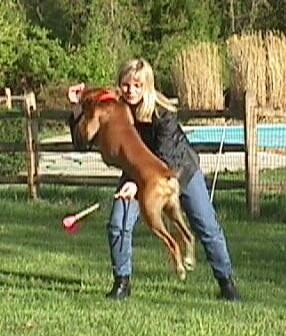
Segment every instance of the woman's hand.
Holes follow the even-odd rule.
[[[78,104],[80,99],[81,94],[85,87],[85,85],[84,83],[80,83],[69,87],[68,92],[68,98],[70,102],[70,103],[74,104]]]
[[[114,195],[115,198],[131,199],[135,198],[135,196],[137,192],[138,189],[136,184],[133,182],[126,182],[119,191],[119,192]]]

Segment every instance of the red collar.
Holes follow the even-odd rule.
[[[112,91],[105,91],[105,90],[98,94],[97,98],[96,96],[96,101],[101,102],[118,101],[118,97],[116,93]]]

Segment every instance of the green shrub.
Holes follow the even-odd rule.
[[[23,16],[20,12],[16,4],[12,1],[6,0],[8,1],[0,1],[0,52],[0,87],[5,85],[7,81],[7,77],[10,73],[15,71],[14,67],[19,57],[19,53],[20,49],[19,46],[25,38],[24,32],[25,28],[25,22]]]
[[[71,63],[73,66],[69,75],[70,78],[74,78],[75,82],[81,82],[90,83],[94,85],[110,85],[113,78],[114,70],[114,63],[111,57],[109,57],[108,51],[105,45],[102,41],[98,40],[94,40],[89,43],[85,46],[80,48],[70,56]]]
[[[24,143],[25,139],[24,134],[23,120],[14,120],[8,119],[10,120],[0,120],[0,142],[11,143]],[[1,176],[16,176],[19,172],[24,170],[26,166],[25,157],[25,152],[21,153],[0,153],[0,172]]]
[[[10,77],[13,83],[23,82],[30,88],[37,88],[49,82],[61,81],[66,79],[70,70],[70,61],[64,50],[61,46],[58,40],[50,39],[48,30],[41,28],[32,26],[27,29],[26,34],[27,39],[22,42],[17,63],[17,71]]]

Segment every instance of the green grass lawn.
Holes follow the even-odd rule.
[[[220,218],[227,235],[236,271],[236,279],[244,302],[236,304],[216,300],[217,288],[201,246],[197,245],[198,265],[185,282],[180,282],[170,266],[165,248],[156,238],[152,236],[145,225],[141,224],[137,227],[134,242],[134,269],[132,298],[122,303],[105,300],[105,292],[111,288],[112,280],[105,228],[113,195],[111,189],[52,187],[42,188],[42,200],[34,202],[26,201],[25,187],[0,187],[0,235],[1,239],[0,248],[1,263],[0,268],[0,336],[25,335],[47,336],[116,335],[155,335],[247,335],[286,335],[286,248],[285,197],[264,197],[261,219],[251,221],[246,214],[243,192],[217,192],[215,201]],[[78,235],[70,236],[61,228],[61,221],[64,216],[87,206],[96,201],[100,202],[102,208],[85,219]]]

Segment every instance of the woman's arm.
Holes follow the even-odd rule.
[[[153,149],[154,153],[170,167],[180,173],[181,179],[181,183],[184,184],[184,179],[188,180],[191,175],[199,168],[199,156],[192,148],[188,140],[186,135],[178,123],[177,116],[176,114],[172,112],[164,111],[159,118],[157,116],[154,120],[154,136]]]
[[[78,104],[80,100],[80,97],[82,92],[85,88],[85,84],[84,83],[80,83],[69,87],[68,92],[68,98],[71,104]]]
[[[68,92],[68,98],[71,104],[73,112],[74,119],[77,119],[81,112],[81,106],[79,103],[82,92],[85,88],[85,84],[84,83],[80,83],[69,87]]]
[[[68,119],[68,123],[70,128],[71,135],[73,146],[74,144],[75,149],[83,151],[85,151],[89,149],[84,145],[83,144],[80,134],[78,130],[78,125],[81,114],[81,106],[79,103],[81,94],[85,87],[85,83],[81,83],[69,87],[68,92],[68,98],[71,104],[72,109],[72,113]]]

